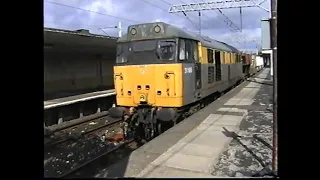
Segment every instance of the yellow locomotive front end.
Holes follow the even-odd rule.
[[[182,90],[183,86],[182,81],[182,64],[148,64],[144,65],[143,64],[139,65],[115,66],[114,69],[114,78],[116,94],[117,106],[133,107],[137,107],[143,105],[148,105],[154,107],[182,107]]]

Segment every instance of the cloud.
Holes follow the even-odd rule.
[[[186,17],[181,13],[167,13],[171,3],[172,4],[193,3],[202,0],[112,0],[44,0],[44,26],[48,27],[73,30],[80,29],[89,29],[91,33],[102,34],[106,33],[112,36],[118,36],[118,29],[113,28],[121,21],[124,34],[128,26],[135,23],[154,22],[161,21],[178,26],[192,32],[199,32],[199,19],[198,12],[188,12]],[[225,21],[225,17],[216,10],[212,11],[203,11],[201,14],[201,32],[202,34],[233,45],[238,48],[248,49],[253,48],[260,44],[260,20],[269,16],[267,12],[257,7],[251,8],[242,8],[242,33],[235,32],[231,32],[229,27]],[[221,9],[222,13],[226,16],[238,27],[240,27],[240,9]],[[237,44],[238,39],[250,41],[252,42]],[[261,5],[267,8],[269,7],[269,0]],[[256,43],[251,41],[256,39]],[[67,7],[71,6],[76,8]],[[102,32],[101,28],[104,28]]]

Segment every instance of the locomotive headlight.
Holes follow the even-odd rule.
[[[134,28],[132,28],[130,32],[131,32],[132,35],[135,35],[137,32],[138,31]]]
[[[161,27],[157,25],[157,26],[154,27],[154,31],[157,33],[159,33],[161,31]]]

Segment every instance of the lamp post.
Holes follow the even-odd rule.
[[[278,86],[277,71],[277,0],[271,0],[271,43],[273,62],[273,67],[270,67],[274,69],[273,76],[273,84],[274,82],[273,89],[273,139],[273,148],[274,146],[273,153],[273,170],[277,175],[278,167],[278,142],[277,129],[278,131],[277,124],[278,115],[277,110],[278,106],[277,101],[277,90]]]

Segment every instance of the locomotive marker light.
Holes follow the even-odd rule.
[[[157,25],[157,26],[154,27],[154,31],[157,33],[159,33],[161,31],[161,27]]]
[[[137,32],[138,31],[134,28],[132,28],[130,32],[131,32],[131,35],[135,35]]]

